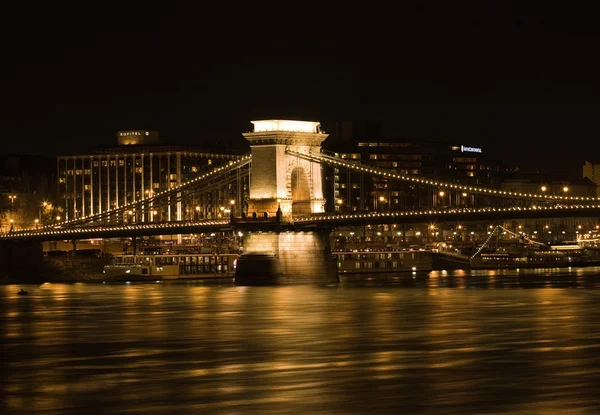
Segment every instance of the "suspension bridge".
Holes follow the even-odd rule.
[[[394,169],[378,168],[356,161],[348,160],[322,150],[321,144],[327,136],[314,128],[315,123],[306,123],[309,128],[293,131],[265,129],[243,134],[250,144],[251,152],[181,184],[135,201],[95,214],[55,223],[38,229],[18,230],[0,234],[0,241],[43,241],[183,234],[242,230],[246,232],[304,233],[309,232],[327,236],[333,228],[353,225],[445,222],[542,218],[580,217],[600,217],[600,198],[536,193],[519,193],[484,186],[440,181],[415,175],[398,174]],[[391,181],[407,183],[425,188],[468,193],[479,196],[488,203],[468,207],[408,208],[396,211],[339,213],[326,212],[321,170],[325,166],[355,172]],[[238,186],[229,214],[216,219],[206,220],[183,219],[180,212],[191,209],[198,198],[234,182],[240,183],[241,178],[247,178],[250,185],[248,195],[242,194],[242,186]]]

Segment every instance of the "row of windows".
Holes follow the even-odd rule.
[[[418,154],[370,154],[369,157],[372,160],[422,160],[422,155]]]
[[[409,147],[411,143],[399,143],[389,142],[385,143],[369,142],[359,142],[358,145],[360,147]]]

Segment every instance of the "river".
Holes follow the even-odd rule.
[[[436,272],[319,287],[311,285],[261,287],[239,287],[231,283],[188,282],[184,283],[114,284],[89,283],[0,286],[2,361],[0,414],[480,414],[599,414],[600,406],[600,267],[558,270]],[[29,292],[25,297],[16,294],[21,287]]]

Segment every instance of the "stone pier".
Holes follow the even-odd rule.
[[[339,281],[335,261],[331,253],[329,239],[329,232],[290,232],[253,232],[244,234],[244,254],[238,259],[235,280],[236,285],[285,284],[311,283],[322,284],[336,283]]]

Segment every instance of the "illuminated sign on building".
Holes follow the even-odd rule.
[[[117,134],[122,137],[131,136],[140,136],[144,135],[147,136],[150,134],[149,131],[143,131],[145,132],[139,131],[121,131]]]
[[[120,145],[133,145],[154,143],[158,142],[158,132],[154,131],[144,130],[132,130],[128,131],[117,131],[118,143]]]
[[[284,120],[263,120],[259,121],[250,121],[254,126],[254,132],[282,131],[293,132],[318,133],[320,132],[319,128],[320,124],[319,122]]]
[[[461,152],[469,152],[482,153],[482,149],[480,148],[473,147],[469,147],[461,145],[460,150],[461,148]]]

